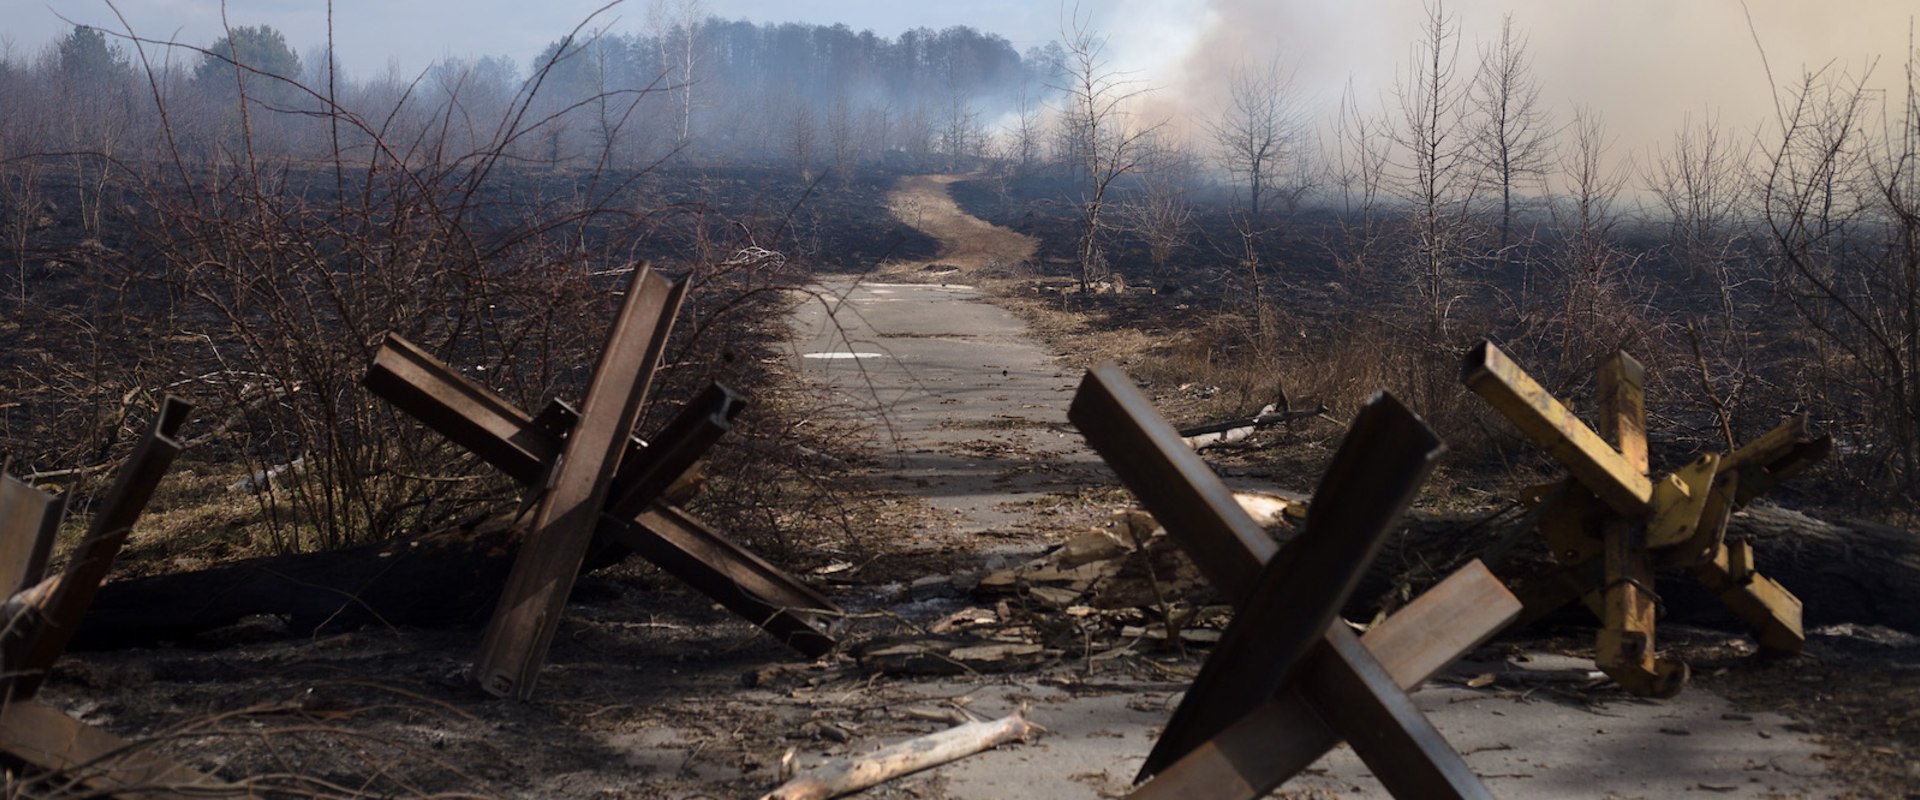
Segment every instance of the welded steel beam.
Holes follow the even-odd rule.
[[[175,437],[193,407],[185,400],[170,395],[165,398],[153,425],[121,468],[81,542],[60,574],[50,577],[15,597],[32,621],[14,620],[24,624],[22,639],[8,638],[4,672],[0,672],[0,697],[31,697],[74,634],[112,565],[169,466],[184,447]]]
[[[128,798],[168,798],[248,796],[245,785],[227,784],[164,756],[152,747],[138,745],[106,731],[86,725],[49,706],[30,699],[17,699],[0,706],[0,751],[34,767],[60,775],[59,782],[75,784],[93,790],[86,795]]]
[[[830,621],[841,613],[839,607],[807,586],[660,497],[729,427],[745,401],[732,390],[714,383],[681,409],[649,444],[633,439],[614,479],[607,513],[599,522],[598,536],[629,548],[807,656],[818,657],[833,649]],[[389,334],[364,383],[377,394],[526,485],[537,486],[580,414],[558,401],[531,417],[400,337]]]
[[[1321,696],[1311,690],[1310,673],[1302,684],[1277,693],[1217,735],[1164,768],[1129,796],[1134,800],[1176,800],[1193,796],[1216,800],[1252,800],[1265,797],[1338,745],[1345,736],[1325,720],[1340,710],[1320,708]],[[1485,566],[1476,560],[1454,573],[1365,634],[1361,640],[1399,688],[1409,692],[1498,632],[1520,612],[1521,604]]]
[[[532,425],[533,419],[491,390],[463,376],[400,335],[388,333],[362,383],[375,394],[524,485],[538,484],[561,449],[562,437],[547,433],[545,427]]]
[[[1220,732],[1293,679],[1295,671],[1305,665],[1307,653],[1321,642],[1445,447],[1417,417],[1384,392],[1367,403],[1350,428],[1310,502],[1304,530],[1266,562],[1254,591],[1237,604],[1237,615],[1164,730],[1142,768],[1141,776],[1150,776]],[[1167,516],[1149,505],[1148,510],[1182,546],[1208,534],[1195,528],[1191,510]],[[1246,516],[1238,507],[1228,511]]]
[[[809,657],[819,658],[832,650],[837,642],[825,631],[840,611],[834,603],[778,568],[729,541],[701,521],[672,504],[657,501],[616,532],[617,540],[731,611],[765,629],[775,639]]]
[[[1586,425],[1491,342],[1483,342],[1468,353],[1462,364],[1462,382],[1548,451],[1550,455],[1617,512],[1633,518],[1645,517],[1651,510],[1654,489],[1643,468],[1629,460]]]
[[[1346,737],[1346,741],[1393,797],[1412,798],[1493,800],[1490,792],[1459,755],[1351,631],[1336,628],[1327,633],[1328,646],[1317,651],[1311,667],[1320,716]]]
[[[1240,507],[1230,491],[1157,412],[1117,365],[1107,364],[1088,372],[1070,405],[1068,417],[1094,449],[1158,521],[1181,520],[1185,531],[1180,540],[1204,576],[1236,605],[1251,595],[1260,579],[1261,568],[1279,549],[1273,538]]]
[[[165,397],[155,422],[120,469],[83,538],[60,574],[43,578],[47,550],[62,518],[63,503],[9,477],[0,477],[0,537],[6,538],[4,573],[10,590],[0,630],[0,752],[31,766],[59,774],[59,781],[113,797],[233,796],[244,792],[81,721],[32,699],[74,633],[168,467],[183,449],[176,435],[193,407],[179,397]]]
[[[1259,797],[1297,773],[1343,737],[1358,737],[1372,758],[1393,761],[1421,758],[1426,768],[1408,768],[1391,787],[1401,796],[1483,797],[1486,791],[1431,728],[1402,692],[1489,636],[1521,610],[1517,600],[1477,561],[1383,624],[1371,655],[1336,616],[1444,447],[1424,424],[1385,394],[1376,397],[1356,420],[1315,495],[1304,532],[1280,549],[1247,517],[1208,468],[1191,453],[1119,370],[1109,364],[1086,375],[1069,416],[1158,521],[1235,604],[1238,612],[1143,766],[1138,797]],[[1349,711],[1398,732],[1348,731],[1335,724]]]
[[[1530,621],[1577,598],[1585,600],[1604,624],[1596,640],[1596,664],[1624,688],[1635,695],[1665,697],[1681,691],[1687,681],[1687,665],[1658,657],[1655,568],[1680,566],[1713,591],[1749,625],[1767,654],[1797,653],[1804,642],[1801,602],[1783,587],[1754,570],[1750,541],[1725,541],[1730,513],[1827,455],[1832,440],[1808,434],[1806,417],[1791,419],[1727,455],[1708,453],[1657,479],[1647,480],[1644,368],[1622,352],[1602,366],[1598,376],[1600,433],[1591,432],[1492,343],[1482,343],[1465,356],[1461,379],[1550,452],[1572,475],[1568,491],[1557,492],[1541,511],[1539,525],[1560,568],[1529,585],[1526,617]]]
[[[1690,536],[1703,510],[1713,467],[1708,464],[1694,471],[1694,484],[1679,484],[1673,475],[1655,486],[1651,520],[1646,523],[1617,514],[1607,514],[1602,526],[1602,559],[1605,581],[1600,593],[1603,627],[1596,640],[1595,665],[1635,695],[1669,697],[1680,692],[1689,677],[1686,665],[1657,657],[1654,574],[1648,551],[1657,533],[1670,536],[1675,544]],[[1645,368],[1625,353],[1616,353],[1598,372],[1599,433],[1609,440],[1636,474],[1647,475],[1649,465],[1644,398]]]
[[[498,696],[528,699],[555,633],[564,605],[587,551],[664,348],[686,284],[670,282],[644,267],[636,271],[588,386],[577,423],[563,444],[483,641],[473,677],[483,690]]]
[[[64,511],[63,496],[41,491],[9,475],[0,475],[0,599],[4,599],[39,582],[43,577]]]

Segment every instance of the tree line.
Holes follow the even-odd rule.
[[[698,5],[657,6],[639,31],[586,26],[552,43],[526,65],[503,56],[444,59],[415,76],[392,72],[354,80],[323,46],[302,56],[271,26],[240,26],[204,46],[140,42],[80,25],[35,58],[0,60],[0,99],[8,108],[59,111],[49,126],[22,120],[4,124],[6,153],[84,150],[124,155],[127,142],[159,142],[163,124],[173,130],[167,146],[187,148],[195,159],[231,158],[243,137],[255,152],[299,157],[325,153],[336,144],[329,113],[344,110],[399,141],[433,133],[433,152],[407,154],[413,158],[449,157],[504,144],[525,164],[639,167],[667,158],[790,164],[810,172],[886,161],[917,167],[968,162],[991,152],[993,120],[1024,104],[1037,106],[1062,56],[1058,44],[1018,52],[1006,39],[963,26],[909,30],[890,38],[840,25],[764,24],[699,15]],[[521,121],[512,142],[496,141],[506,120]],[[347,149],[368,146],[361,136]]]

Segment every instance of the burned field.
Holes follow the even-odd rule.
[[[728,343],[694,379],[670,367],[709,361],[663,333],[650,361],[662,361],[636,432],[650,441],[599,468],[610,482],[576,571],[563,565],[547,645],[499,632],[500,589],[523,564],[528,531],[554,493],[515,489],[493,474],[540,486],[568,417],[492,394],[499,370],[459,369],[400,340],[374,341],[359,379],[391,436],[419,436],[436,476],[456,468],[473,493],[449,523],[317,552],[261,552],[262,543],[178,543],[222,502],[234,531],[255,530],[277,501],[238,481],[301,482],[297,467],[265,478],[187,450],[181,465],[202,488],[163,487],[84,615],[16,617],[81,622],[44,684],[12,690],[21,707],[59,716],[10,719],[13,747],[47,746],[49,726],[119,737],[80,761],[25,760],[11,778],[31,796],[201,783],[206,791],[335,795],[684,796],[759,793],[807,770],[943,731],[965,752],[1013,737],[1033,742],[886,781],[874,796],[1005,796],[1021,771],[986,763],[1004,753],[1098,797],[1128,794],[1134,771],[1161,775],[1140,791],[1427,796],[1556,794],[1555,752],[1504,739],[1455,709],[1491,702],[1542,705],[1630,742],[1684,736],[1712,757],[1675,766],[1669,786],[1757,796],[1887,795],[1908,784],[1904,676],[1913,653],[1904,532],[1863,523],[1835,525],[1764,504],[1692,512],[1764,581],[1804,598],[1805,609],[1724,602],[1650,548],[1659,576],[1595,582],[1551,602],[1554,553],[1553,511],[1508,481],[1490,502],[1466,488],[1498,472],[1425,456],[1403,491],[1411,501],[1426,469],[1453,470],[1404,519],[1378,500],[1342,496],[1379,488],[1384,455],[1326,458],[1349,437],[1390,449],[1411,435],[1332,425],[1331,395],[1298,393],[1265,412],[1165,376],[1137,395],[1120,371],[1080,380],[1075,358],[1132,358],[1137,373],[1169,375],[1166,350],[1086,351],[1126,346],[1132,321],[1230,302],[1201,294],[1046,295],[1045,255],[1010,271],[987,256],[963,270],[924,244],[868,277],[769,278],[755,312],[703,324],[698,283],[684,284],[677,326]],[[887,318],[888,293],[941,289],[956,277],[987,281],[1069,356],[1015,356],[954,320],[918,333]],[[1796,427],[1741,457],[1760,466],[1740,486],[1806,481],[1817,437]],[[524,701],[493,699],[476,677],[475,647],[503,639],[533,658],[494,688]],[[1608,634],[1570,597],[1602,587],[1652,590]],[[627,313],[669,322],[666,278],[654,277],[652,313],[630,270],[589,285],[636,303]],[[1641,693],[1728,697],[1703,711],[1679,704],[1641,730],[1619,718]],[[1172,439],[1156,405],[1198,421],[1248,416],[1229,442]],[[1344,542],[1313,530],[1374,531],[1314,568],[1280,558],[1270,579],[1254,568],[1277,549],[1306,554]],[[1326,634],[1254,652],[1232,622]],[[1364,625],[1361,637],[1336,620],[1233,614],[1242,601],[1254,609],[1319,607]],[[1398,692],[1427,678],[1450,699],[1424,716]],[[1843,573],[1830,567],[1847,548],[1890,555]],[[1633,683],[1674,666],[1692,672],[1684,687]],[[71,509],[76,520],[110,512],[95,488]],[[202,411],[166,436],[191,441],[195,427],[230,415]],[[837,236],[921,241],[882,224]],[[64,583],[82,562],[61,545],[51,564]],[[700,379],[747,387],[745,399],[700,392]],[[885,209],[886,197],[848,192],[834,202]],[[1319,767],[1317,754],[1356,735],[1365,741]],[[1324,518],[1342,509],[1387,513],[1371,523]],[[953,375],[937,359],[942,344],[965,345]],[[119,426],[136,431],[150,419],[135,401]],[[807,359],[809,353],[869,351],[880,358]],[[826,324],[822,338],[785,344],[795,330]],[[1774,613],[1793,616],[1790,633],[1764,633]],[[1650,399],[1647,434],[1672,420]],[[948,291],[949,307],[987,307]],[[579,352],[601,351],[596,325]],[[608,413],[590,399],[570,413]]]
[[[1351,103],[1313,146],[1276,67],[1223,82],[1225,112],[1191,131],[1146,120],[1085,22],[1029,53],[965,27],[887,39],[835,27],[682,19],[554,42],[523,82],[510,62],[446,63],[416,81],[300,82],[251,61],[306,75],[277,31],[235,27],[180,77],[80,26],[31,66],[0,53],[0,99],[118,98],[67,109],[64,128],[0,115],[0,764],[6,797],[1512,797],[1910,797],[1920,793],[1920,549],[1912,529],[1920,488],[1918,127],[1860,123],[1868,85],[1819,71],[1773,97],[1781,128],[1735,158],[1714,124],[1690,126],[1630,174],[1610,153],[1606,126],[1584,110],[1549,127],[1505,25],[1468,85],[1440,92],[1459,22],[1433,5],[1418,52],[1435,98],[1376,116]]]

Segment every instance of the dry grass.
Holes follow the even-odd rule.
[[[1309,489],[1344,430],[1344,423],[1375,391],[1388,390],[1424,417],[1450,446],[1449,454],[1433,481],[1438,495],[1482,503],[1486,490],[1517,486],[1541,476],[1546,459],[1459,382],[1459,359],[1468,347],[1433,346],[1385,318],[1360,318],[1338,327],[1274,309],[1264,332],[1243,312],[1204,307],[1201,302],[1141,294],[1088,296],[1061,295],[1041,281],[987,281],[997,301],[1027,319],[1032,331],[1072,363],[1087,367],[1110,361],[1122,365],[1176,426],[1250,416],[1271,402],[1303,410],[1325,405],[1326,414],[1269,434],[1261,451],[1231,460],[1241,467],[1264,465],[1292,488]]]

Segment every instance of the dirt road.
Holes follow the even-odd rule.
[[[822,281],[797,314],[793,356],[803,373],[846,418],[865,423],[881,461],[874,480],[926,502],[934,522],[897,536],[900,548],[970,549],[985,564],[1002,562],[1051,544],[1062,528],[1089,523],[1089,518],[1040,517],[1037,510],[1065,507],[1073,493],[1114,480],[1065,423],[1066,405],[1085,365],[1062,363],[1028,335],[1022,320],[990,304],[972,286],[949,284],[874,283],[843,276]],[[1735,710],[1726,700],[1699,689],[1667,702],[1643,701],[1577,684],[1553,689],[1549,677],[1590,667],[1590,662],[1510,649],[1496,662],[1463,665],[1415,698],[1498,797],[1677,797],[1693,793],[1745,798],[1821,796],[1831,793],[1815,755],[1819,746],[1783,716]],[[1051,732],[1040,744],[985,753],[915,780],[917,796],[1095,798],[1123,793],[1185,686],[1183,679],[1154,681],[1101,671],[1092,663],[981,679],[895,682],[884,691],[905,698],[966,696],[976,712],[1000,715],[1025,702]],[[943,239],[941,262],[959,269],[940,280],[962,281],[977,265],[1031,251],[1031,240],[966,215],[945,194],[949,175],[904,179],[891,200],[902,220]],[[1316,797],[1383,797],[1364,765],[1344,746],[1286,787]],[[929,614],[959,608],[965,598],[909,598],[898,613]],[[1492,672],[1503,680],[1485,688],[1467,688],[1459,676]]]
[[[904,177],[888,195],[889,209],[897,218],[939,240],[942,246],[939,256],[930,263],[948,264],[964,270],[994,266],[1019,264],[1032,258],[1037,244],[1032,238],[986,222],[963,212],[952,198],[947,186],[966,177],[955,175],[923,175]]]

